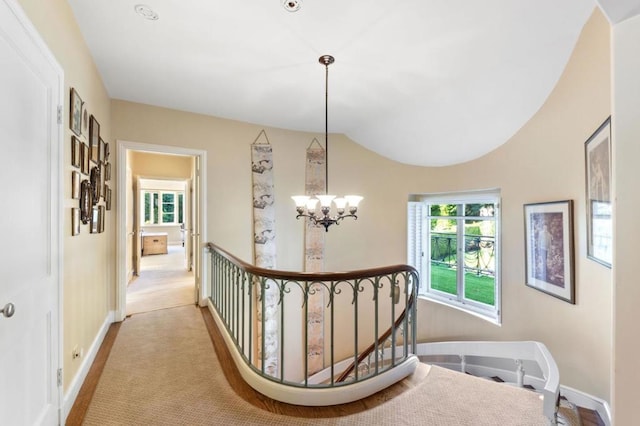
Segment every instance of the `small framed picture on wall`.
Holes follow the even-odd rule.
[[[89,144],[91,155],[91,161],[97,164],[100,162],[100,125],[96,119],[92,114],[89,121]]]
[[[72,175],[71,196],[72,199],[79,199],[80,197],[80,188],[81,176],[79,172],[73,170]]]
[[[80,217],[80,209],[78,208],[72,208],[71,210],[72,214],[71,223],[72,232],[72,236],[75,236],[80,234],[80,226],[81,222]]]
[[[524,204],[525,226],[525,281],[526,285],[556,297],[572,304],[575,304],[574,278],[573,215],[573,200],[529,204]]]
[[[586,196],[587,228],[587,257],[607,267],[611,268],[612,258],[613,226],[611,194],[611,139],[610,116],[603,123],[585,143]]]
[[[73,167],[80,168],[81,166],[81,143],[75,136],[71,136],[71,164]]]
[[[71,88],[70,95],[70,111],[69,122],[70,130],[78,136],[80,136],[82,132],[82,124],[83,106],[83,102],[76,90],[73,88]]]

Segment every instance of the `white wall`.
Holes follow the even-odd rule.
[[[639,166],[640,157],[640,15],[613,26],[613,148],[615,201],[614,262],[614,290],[613,305],[614,319],[613,326],[612,403],[614,423],[619,426],[638,424],[637,402],[639,393],[640,373],[638,362],[640,350],[638,305],[640,301],[639,268],[636,254],[640,237],[640,192],[637,187],[640,180]]]

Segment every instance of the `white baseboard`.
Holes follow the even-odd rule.
[[[115,311],[109,311],[99,331],[90,347],[86,352],[81,365],[76,375],[72,380],[68,389],[63,398],[63,423],[65,423],[68,415],[74,403],[90,369],[94,361],[100,347],[110,326],[114,321],[115,315]]]

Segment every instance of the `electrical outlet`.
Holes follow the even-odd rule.
[[[72,359],[76,359],[81,357],[81,352],[78,348],[78,346],[75,346],[72,351]]]

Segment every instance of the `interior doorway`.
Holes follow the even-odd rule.
[[[190,246],[185,232],[191,228],[191,215],[193,199],[189,196],[196,159],[192,156],[180,156],[132,151],[128,157],[127,169],[131,171],[131,180],[133,200],[127,208],[127,216],[132,222],[131,227],[136,241],[131,246],[133,252],[127,255],[131,260],[131,269],[128,275],[126,302],[126,314],[129,315],[196,303],[195,284]],[[171,170],[171,176],[157,176],[164,170]],[[144,177],[142,173],[153,174],[153,178]]]
[[[200,202],[204,189],[200,183],[205,182],[202,176],[206,159],[205,152],[176,147],[152,145],[118,141],[118,180],[118,289],[116,319],[121,321],[127,315],[201,302],[204,298],[201,285],[202,269],[200,260],[202,251],[200,237],[203,232],[204,205]]]

